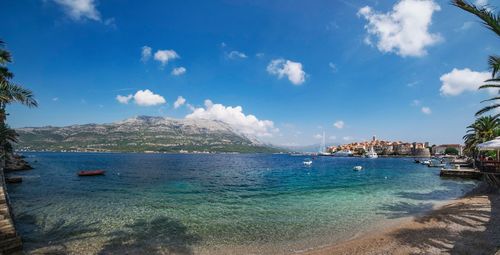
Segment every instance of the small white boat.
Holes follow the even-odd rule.
[[[353,155],[352,151],[348,150],[341,150],[343,151],[338,151],[332,154],[333,156],[338,157],[349,157],[353,156]]]
[[[374,151],[373,146],[372,146],[368,152],[366,152],[365,156],[366,158],[370,158],[373,159],[378,158],[378,154]]]
[[[303,164],[306,166],[311,166],[313,162],[313,161],[309,159],[304,161],[303,160]]]
[[[359,171],[363,170],[363,167],[361,166],[357,166],[353,167],[354,172],[355,171]]]

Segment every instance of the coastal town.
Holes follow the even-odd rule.
[[[432,155],[436,155],[453,154],[459,156],[463,156],[463,145],[459,144],[450,144],[432,145],[428,142],[406,142],[400,141],[380,140],[373,136],[371,140],[367,141],[356,142],[335,146],[330,146],[325,149],[329,153],[333,153],[341,151],[351,151],[355,155],[363,155],[372,148],[378,155],[395,156],[409,156],[428,157]]]

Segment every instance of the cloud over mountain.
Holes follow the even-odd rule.
[[[269,137],[279,131],[274,125],[273,121],[267,120],[259,120],[256,116],[249,114],[247,115],[243,113],[243,109],[240,105],[235,107],[229,106],[225,106],[221,104],[215,104],[210,100],[206,99],[205,102],[205,107],[195,108],[192,113],[187,115],[186,118],[191,119],[203,119],[218,120],[227,123],[240,132],[244,134],[260,137]]]
[[[166,100],[161,95],[155,94],[151,91],[152,90],[147,89],[145,90],[141,90],[137,91],[134,95],[130,94],[126,96],[121,95],[117,95],[116,98],[118,102],[124,104],[128,104],[133,99],[134,103],[140,106],[152,106],[164,104],[166,103]]]

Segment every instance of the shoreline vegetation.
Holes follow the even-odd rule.
[[[500,202],[500,193],[498,189],[493,188],[482,181],[474,190],[463,196],[435,207],[430,211],[420,216],[409,217],[398,223],[367,232],[336,244],[299,253],[303,255],[356,254],[488,254],[497,254],[500,250]]]

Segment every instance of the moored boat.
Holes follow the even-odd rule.
[[[8,177],[4,180],[8,183],[21,183],[22,181],[22,177],[16,176],[12,177]]]
[[[312,160],[308,159],[307,159],[303,161],[303,164],[306,166],[311,166],[313,162]]]
[[[373,159],[378,158],[378,154],[375,151],[373,147],[373,145],[370,149],[365,155],[366,158],[371,158]]]
[[[83,170],[78,172],[78,176],[89,176],[104,175],[105,173],[105,171],[103,170]]]
[[[353,155],[352,151],[348,150],[340,150],[342,151],[338,151],[333,154],[333,156],[338,157],[352,157]]]

